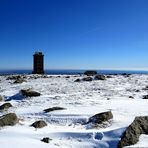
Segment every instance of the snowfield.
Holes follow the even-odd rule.
[[[148,100],[142,99],[144,95],[148,95],[148,89],[144,89],[148,84],[148,75],[131,75],[128,77],[120,75],[112,75],[112,77],[102,81],[98,80],[94,80],[90,82],[73,82],[78,78],[82,78],[85,76],[73,75],[67,77],[67,75],[48,75],[48,78],[33,78],[33,75],[26,75],[26,82],[19,84],[13,84],[14,80],[6,80],[7,76],[0,76],[0,95],[3,96],[5,100],[0,102],[1,106],[6,100],[14,106],[7,111],[0,112],[0,116],[10,112],[15,112],[20,119],[19,124],[11,127],[7,126],[0,129],[0,147],[7,148],[46,148],[116,148],[121,137],[126,128],[131,124],[136,116],[148,116]],[[94,127],[90,125],[82,124],[88,121],[89,117],[105,111],[112,111],[114,117],[112,120],[103,124],[98,127]],[[27,89],[31,88],[36,91],[41,93],[41,96],[28,98],[23,97],[20,93],[20,89]],[[139,142],[135,145],[130,147],[148,147],[148,135],[141,135]],[[34,122],[38,120],[44,120],[49,125],[41,129],[36,129],[30,126]],[[64,110],[46,113],[42,110],[56,106],[67,108]],[[45,137],[50,137],[52,140],[47,144],[40,141]]]

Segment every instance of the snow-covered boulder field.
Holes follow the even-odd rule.
[[[0,147],[5,148],[34,148],[32,147],[39,148],[118,148],[129,139],[129,137],[123,137],[132,134],[133,137],[135,132],[141,130],[138,134],[138,143],[129,147],[148,147],[147,120],[142,126],[143,116],[148,116],[148,75],[115,75],[107,76],[102,80],[95,79],[94,76],[86,78],[88,76],[70,75],[44,75],[46,76],[32,75],[14,76],[8,75],[10,76],[0,76],[0,122],[4,122],[1,120],[10,113],[14,113],[18,118],[14,125],[7,122],[6,126],[0,126]],[[132,125],[136,125],[135,131],[133,131]],[[137,121],[133,123],[134,119],[140,116]],[[118,145],[122,137],[124,142],[120,142],[120,146]],[[23,81],[16,83],[18,79]],[[126,129],[132,129],[131,133]],[[92,81],[82,81],[88,79]],[[9,119],[5,120],[9,122]],[[137,137],[135,137],[136,141]]]

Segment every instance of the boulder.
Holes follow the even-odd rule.
[[[84,75],[90,76],[93,76],[97,74],[97,71],[93,71],[89,70],[91,71],[86,71],[85,70]]]
[[[123,136],[122,136],[120,141],[118,145],[118,148],[122,148],[123,147],[132,145],[136,144],[139,140],[139,138],[141,134],[145,134],[148,135],[148,116],[143,116],[145,117],[136,117],[132,124],[130,125],[129,126],[123,134]]]
[[[50,137],[46,137],[41,140],[41,141],[45,143],[49,143],[52,139],[48,138]]]
[[[6,110],[10,108],[10,107],[14,107],[9,103],[4,103],[4,104],[0,106],[0,110]]]
[[[8,76],[6,80],[16,80],[21,78],[21,76],[19,75],[14,75],[12,76]]]
[[[80,82],[82,80],[79,79],[77,79],[73,82]]]
[[[82,79],[84,81],[92,81],[93,80],[92,77],[87,77]]]
[[[46,112],[50,112],[58,110],[65,110],[65,108],[59,107],[53,107],[51,108],[45,109],[44,112],[48,113]]]
[[[95,80],[106,80],[106,77],[103,75],[96,75],[95,78]]]
[[[14,84],[19,84],[25,82],[26,82],[23,78],[18,78],[20,79],[16,79],[14,82]]]
[[[31,126],[33,126],[35,128],[42,128],[48,125],[47,124],[45,121],[41,120],[39,121],[34,122]]]
[[[134,97],[133,96],[129,96],[129,98],[134,99]]]
[[[19,120],[18,119],[15,113],[11,113],[4,115],[0,117],[0,127],[9,126],[13,126],[18,123]]]
[[[89,118],[88,123],[98,124],[102,124],[102,123],[107,121],[113,118],[113,115],[111,111],[107,111],[109,112],[105,112],[97,114]]]
[[[143,98],[144,99],[148,99],[148,95],[144,95]]]
[[[33,91],[29,89],[25,90],[22,90],[20,91],[23,96],[28,97],[36,97],[41,95],[39,92]]]
[[[0,101],[3,101],[3,98],[0,94]]]

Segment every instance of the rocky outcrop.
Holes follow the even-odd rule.
[[[47,124],[45,121],[41,120],[39,121],[34,122],[31,126],[33,126],[35,128],[42,128],[48,125]]]
[[[26,82],[23,78],[18,78],[20,79],[16,79],[14,82],[14,84],[19,84],[25,82]]]
[[[34,91],[30,89],[24,90],[24,89],[20,91],[23,96],[28,97],[36,97],[42,95],[38,92]]]
[[[95,80],[106,80],[106,77],[103,75],[96,75],[95,78]]]
[[[86,77],[81,80],[83,81],[92,81],[94,79],[91,77]]]
[[[144,99],[148,99],[148,95],[144,95],[143,98]]]
[[[0,111],[3,111],[9,109],[10,107],[14,107],[9,103],[4,103],[4,104],[0,106]]]
[[[75,82],[80,82],[81,80],[79,78],[74,81]]]
[[[49,143],[52,139],[48,138],[50,137],[46,137],[41,140],[41,141],[45,143]]]
[[[91,71],[86,71],[85,70],[84,75],[90,76],[93,76],[97,74],[97,71],[93,71],[89,70]]]
[[[98,124],[102,124],[104,122],[108,121],[113,118],[113,115],[111,111],[107,111],[109,112],[105,112],[97,114],[89,118],[88,124],[89,123]]]
[[[53,107],[51,108],[46,109],[43,111],[47,113],[50,112],[60,110],[65,110],[65,108],[59,107]]]
[[[123,148],[123,147],[132,145],[136,144],[139,140],[140,135],[143,134],[147,134],[148,136],[148,116],[143,116],[145,117],[136,117],[132,124],[127,128],[122,137],[118,145],[118,148]]]
[[[9,126],[13,126],[18,123],[19,120],[18,119],[15,113],[10,113],[5,115],[0,117],[0,127]]]

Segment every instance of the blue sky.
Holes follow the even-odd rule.
[[[45,68],[48,69],[148,69],[148,0],[0,0],[0,69],[32,69],[32,56],[35,50],[39,50],[43,51],[45,55]]]

